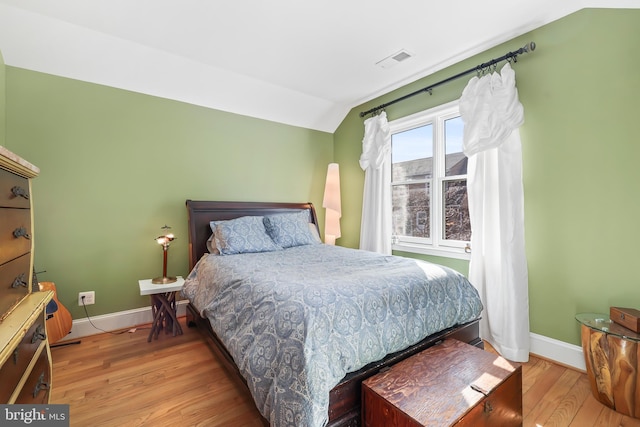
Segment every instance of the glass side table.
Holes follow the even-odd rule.
[[[593,313],[579,313],[575,318],[581,325],[581,339],[586,368],[593,396],[600,402],[620,413],[636,418],[640,418],[640,378],[638,370],[638,344],[640,340],[640,335],[610,320],[609,314]]]

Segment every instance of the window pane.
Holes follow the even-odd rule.
[[[443,182],[444,216],[445,227],[444,228],[444,239],[453,240],[469,241],[471,237],[471,229],[468,208],[468,204],[466,184],[466,179],[462,179]]]
[[[445,176],[466,175],[467,171],[467,159],[463,152],[463,122],[461,117],[457,117],[445,120]]]
[[[423,180],[432,177],[433,153],[433,125],[429,124],[424,126],[393,134],[392,139],[392,182],[400,181]]]
[[[427,238],[430,237],[430,184],[428,183],[420,183],[404,185],[396,185],[392,187],[393,221],[393,231],[394,235],[404,236],[421,237]]]

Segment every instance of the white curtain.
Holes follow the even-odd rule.
[[[384,111],[378,115],[370,118],[364,122],[365,130],[363,141],[363,150],[360,160],[360,166],[365,172],[360,241],[360,249],[391,255],[391,191],[390,187],[391,171],[390,159],[391,141],[391,136],[386,114]]]
[[[529,327],[528,276],[524,237],[524,200],[522,180],[522,155],[519,128],[523,121],[523,108],[519,101],[515,81],[515,73],[508,62],[500,72],[471,79],[463,92],[460,102],[460,112],[465,125],[463,149],[468,158],[468,179],[467,183],[472,234],[469,279],[479,291],[484,305],[483,317],[480,324],[481,337],[486,340],[507,359],[515,361],[527,361],[529,356]]]

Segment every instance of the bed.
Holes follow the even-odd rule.
[[[389,294],[383,297],[370,293],[374,287],[385,293],[386,284],[356,273],[354,266],[374,262],[394,265],[394,276],[411,283],[418,267],[406,266],[407,258],[386,257],[368,252],[325,245],[320,242],[315,209],[311,203],[223,202],[187,200],[190,272],[182,292],[189,301],[187,308],[187,324],[202,330],[221,362],[240,379],[244,389],[251,394],[267,425],[360,426],[360,382],[385,368],[447,338],[454,338],[482,348],[478,325],[479,316],[482,306],[475,290],[468,282],[459,284],[443,292],[441,288],[437,297],[447,302],[441,310],[432,310],[433,315],[445,313],[446,321],[436,320],[437,329],[406,344],[404,335],[414,330],[412,319],[432,316],[402,309],[397,319],[390,318],[378,325],[373,317],[385,317],[392,311]],[[282,247],[278,250],[250,253],[213,254],[217,249],[212,237],[211,220],[220,226],[237,219],[272,218],[270,233],[280,217],[289,219],[302,216],[308,219],[309,232],[318,242],[288,247],[285,241],[271,235]],[[329,312],[336,319],[353,308],[350,301],[343,299],[348,292],[367,305],[369,316],[360,321],[387,334],[384,340],[369,336],[349,323],[353,317],[344,316],[323,330]],[[263,314],[264,298],[270,298],[268,306],[282,311],[269,314]],[[463,276],[443,267],[432,265],[436,272]],[[300,301],[292,302],[288,299],[302,287]],[[276,288],[274,296],[265,297],[264,288]],[[266,273],[270,265],[277,265],[275,277]],[[251,356],[249,346],[264,339]],[[245,317],[251,317],[259,326],[245,324]],[[303,313],[312,317],[293,321]],[[247,273],[246,284],[237,278]],[[275,383],[268,386],[262,383],[265,378]],[[455,302],[460,294],[465,294],[464,301]],[[311,305],[300,309],[303,299]],[[258,335],[270,327],[271,334]],[[425,270],[418,275],[436,275]],[[349,264],[351,253],[358,258]],[[334,262],[329,270],[319,270]],[[323,307],[313,306],[322,299]],[[304,260],[302,265],[295,264],[297,259]],[[342,285],[342,280],[356,282]],[[320,360],[318,367],[311,363]],[[250,271],[240,273],[236,269]]]

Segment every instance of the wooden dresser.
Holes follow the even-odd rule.
[[[413,356],[362,382],[363,422],[364,427],[415,427],[432,426],[437,427],[454,426],[461,427],[498,426],[503,427],[522,426],[522,372],[520,364],[509,362],[501,357],[456,340],[446,339],[441,343]]]
[[[39,169],[0,145],[0,379],[0,403],[48,404],[50,396],[52,370],[50,349],[46,335],[46,306],[53,296],[53,291],[32,292],[33,250],[34,238],[31,190],[31,179],[38,175]]]

